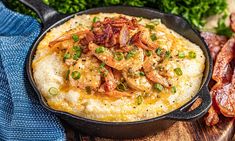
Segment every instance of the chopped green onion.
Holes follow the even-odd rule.
[[[77,42],[79,39],[78,35],[74,34],[73,33],[72,37],[75,42]]]
[[[65,53],[63,59],[65,60],[70,58],[72,56],[68,53]]]
[[[196,53],[192,51],[190,51],[189,54],[188,54],[191,59],[197,58],[196,57]]]
[[[85,89],[87,94],[91,94],[91,87],[90,86],[86,86]]]
[[[156,84],[155,82],[154,87],[158,92],[161,92],[163,90],[163,86],[161,84],[157,83]]]
[[[96,48],[95,52],[98,53],[103,53],[105,49],[103,46],[99,46],[101,47]]]
[[[80,72],[76,71],[73,71],[72,74],[71,74],[73,79],[76,80],[80,79],[81,75]]]
[[[51,87],[48,91],[50,95],[53,95],[54,96],[58,94],[59,92],[57,88],[53,87]]]
[[[73,56],[74,61],[75,60],[79,60],[77,59],[81,57],[81,52],[76,52]]]
[[[181,69],[182,68],[175,68],[174,71],[178,76],[181,76],[183,73]]]
[[[82,48],[78,46],[73,46],[73,50],[76,51],[82,51]]]
[[[126,54],[126,59],[130,59],[131,58],[135,55],[135,51],[129,51],[127,55]]]
[[[183,52],[179,52],[178,55],[179,58],[185,58],[185,53]]]
[[[140,77],[141,76],[145,76],[145,73],[141,71],[142,72],[139,72]]]
[[[150,24],[146,24],[145,27],[150,29],[151,30],[152,30],[156,27],[154,25]]]
[[[105,64],[103,61],[100,65],[100,68],[104,68]]]
[[[157,48],[155,52],[156,52],[156,54],[160,56],[162,52],[162,49],[161,48]]]
[[[172,94],[173,93],[176,93],[176,87],[174,85],[171,89]]]
[[[114,55],[115,60],[120,61],[121,61],[124,57],[123,53],[120,52],[116,52]]]
[[[157,38],[155,33],[153,34],[151,34],[150,37],[152,41],[155,41]]]
[[[165,54],[165,58],[170,58],[171,55],[170,54],[171,52],[170,51],[166,51]]]
[[[93,23],[94,23],[100,20],[99,18],[95,16],[93,19]]]
[[[146,56],[149,56],[147,57],[151,56],[152,52],[153,51],[146,50],[145,52]]]
[[[69,69],[66,73],[66,80],[70,79],[69,78],[70,71]]]
[[[138,105],[142,104],[143,100],[143,96],[142,95],[138,95],[140,96],[137,96],[136,100]]]
[[[119,85],[118,83],[117,90],[122,92],[127,90],[127,88],[125,84],[124,83],[120,83]]]

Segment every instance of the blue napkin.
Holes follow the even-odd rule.
[[[0,140],[28,140],[32,141],[39,140],[65,140],[65,135],[64,130],[58,118],[53,114],[46,110],[40,105],[35,93],[29,83],[25,70],[25,60],[28,52],[35,39],[38,37],[40,30],[40,24],[34,19],[28,16],[24,16],[13,12],[9,10],[5,7],[0,0]]]

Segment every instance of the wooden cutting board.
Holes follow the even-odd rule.
[[[221,117],[221,119],[219,123],[215,126],[211,127],[206,126],[203,120],[203,119],[198,120],[193,122],[177,122],[172,126],[166,130],[162,132],[158,133],[154,135],[138,139],[134,139],[128,140],[126,141],[159,141],[157,140],[166,141],[231,141],[233,137],[235,129],[234,127],[235,125],[234,118],[227,118]],[[80,134],[75,130],[70,127],[71,126],[64,124],[66,130],[67,140],[72,141],[80,141],[78,140],[85,141],[117,141],[119,140],[114,140],[101,138],[97,137],[90,137],[83,135]]]

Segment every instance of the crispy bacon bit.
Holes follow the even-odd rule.
[[[215,60],[217,55],[221,49],[227,41],[228,39],[224,36],[217,35],[213,33],[207,32],[202,32],[201,35],[204,39],[208,46],[212,57],[215,62]]]
[[[120,47],[125,47],[127,44],[129,40],[129,32],[128,28],[126,24],[125,23],[120,32],[119,41]]]
[[[235,37],[233,37],[226,43],[217,56],[216,60],[212,77],[216,82],[216,83],[212,88],[210,93],[211,93],[213,100],[213,105],[210,109],[206,118],[205,116],[206,124],[210,126],[215,124],[218,123],[218,113],[220,112],[225,116],[230,117],[234,117],[235,115],[235,70],[234,66],[235,62],[234,63],[235,55]],[[214,110],[217,108],[219,110]]]
[[[231,14],[230,17],[230,26],[234,33],[235,31],[235,12]]]
[[[93,42],[95,39],[93,32],[90,31],[86,33],[84,38],[81,39],[80,42],[81,45],[86,46],[91,42]]]

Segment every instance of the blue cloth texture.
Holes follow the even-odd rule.
[[[41,140],[65,140],[65,135],[64,130],[59,120],[56,116],[45,109],[41,106],[36,95],[28,81],[25,68],[26,58],[28,52],[32,45],[34,41],[38,36],[40,32],[40,24],[34,19],[28,16],[22,15],[11,11],[5,7],[0,0],[0,140],[28,140],[32,141]]]

